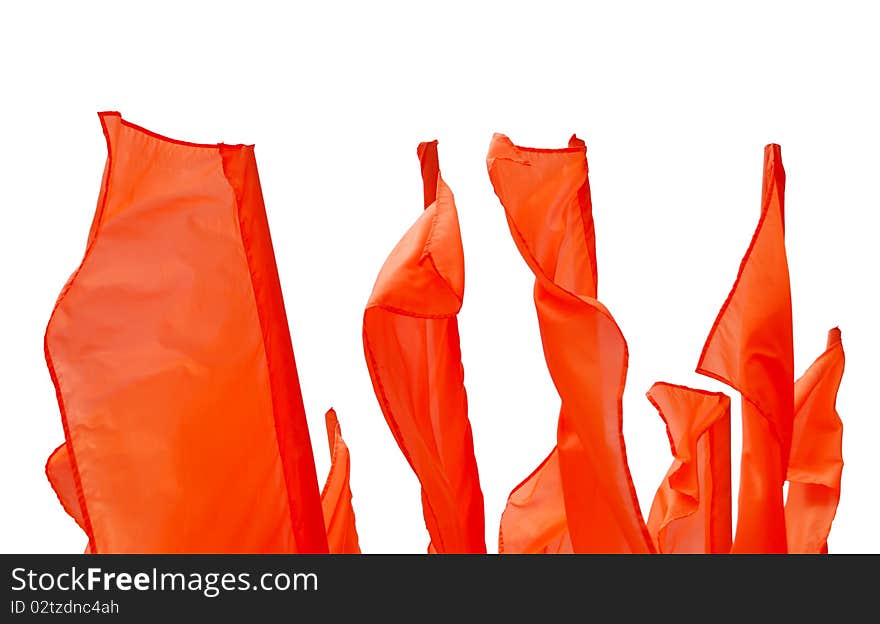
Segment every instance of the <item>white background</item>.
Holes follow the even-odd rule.
[[[321,482],[329,468],[322,414],[335,405],[353,458],[352,486],[362,548],[366,552],[424,552],[427,546],[417,481],[393,441],[374,396],[361,349],[362,312],[381,263],[423,207],[416,148],[418,141],[439,138],[442,172],[456,195],[466,256],[466,292],[460,327],[471,419],[485,500],[489,550],[496,551],[498,520],[509,491],[542,460],[554,443],[559,401],[545,368],[531,295],[532,275],[518,254],[486,174],[485,157],[492,131],[504,132],[519,144],[557,148],[575,131],[588,142],[599,264],[599,297],[617,318],[632,354],[623,414],[630,465],[645,516],[671,459],[664,427],[643,394],[656,379],[723,391],[723,386],[693,373],[704,339],[734,279],[758,217],[763,145],[780,142],[788,175],[786,216],[798,375],[824,349],[826,330],[841,325],[848,362],[837,406],[845,424],[843,494],[829,544],[832,552],[880,552],[880,422],[877,398],[879,341],[877,296],[880,112],[878,16],[869,3],[734,3],[726,11],[708,3],[380,3],[309,3],[310,7],[248,1],[231,3],[21,2],[0,8],[0,172],[2,299],[0,330],[0,551],[82,551],[86,538],[62,510],[43,475],[44,460],[63,437],[54,391],[43,360],[42,335],[56,296],[82,257],[106,154],[96,110],[120,110],[126,119],[172,137],[198,142],[255,143]],[[734,394],[734,444],[739,445],[739,398]]]

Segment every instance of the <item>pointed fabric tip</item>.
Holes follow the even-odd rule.
[[[335,442],[335,437],[340,433],[337,415],[334,408],[330,407],[325,414],[325,425],[331,454],[332,454]]]
[[[567,145],[571,148],[583,148],[586,152],[586,144],[582,139],[578,138],[576,134],[572,134]]]
[[[730,398],[721,393],[713,393],[658,381],[646,394],[666,424],[674,460],[655,496],[647,525],[658,553],[686,553],[709,554],[730,552],[731,541]]]
[[[764,203],[771,201],[777,206],[782,223],[781,230],[784,236],[785,228],[784,195],[786,176],[781,154],[781,148],[779,144],[772,143],[765,146],[764,157],[764,174],[762,182],[762,212]]]
[[[437,199],[437,188],[440,175],[438,151],[438,140],[431,141],[420,143],[417,149],[418,158],[419,158],[423,182],[424,198],[424,207],[426,208]]]
[[[521,155],[519,148],[505,135],[501,133],[494,133],[490,142],[490,147],[487,156],[487,167],[491,170],[496,160],[509,160],[520,164],[524,166],[530,166],[531,164],[527,158]]]
[[[829,330],[827,338],[826,346],[829,348],[837,344],[842,342],[842,337],[841,330],[837,327],[836,327]]]

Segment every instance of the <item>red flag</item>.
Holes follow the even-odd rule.
[[[653,550],[628,469],[622,430],[622,400],[628,357],[625,339],[610,313],[596,298],[597,273],[585,144],[573,136],[567,148],[555,150],[519,147],[501,134],[494,135],[487,159],[490,180],[505,210],[512,236],[521,254],[536,277],[534,296],[547,366],[562,400],[557,436],[557,453],[566,520],[573,552],[645,553]],[[536,507],[528,511],[535,526],[558,526],[558,507],[552,508],[540,502],[558,500],[552,455],[512,496],[507,510],[514,509],[531,486],[551,490],[530,498]],[[508,546],[513,543],[529,544],[528,548],[549,549],[563,546],[558,536],[535,545],[527,535],[511,536],[511,528],[502,526],[502,536]]]
[[[789,277],[784,241],[784,197],[785,177],[779,145],[765,147],[763,190],[760,220],[729,296],[722,307],[706,341],[696,372],[721,380],[742,394],[743,442],[737,528],[733,546],[733,553],[783,553],[787,550],[782,490],[791,442],[794,394],[792,319]]]
[[[323,512],[330,554],[360,554],[350,486],[350,457],[348,448],[342,437],[341,430],[335,410],[331,409],[325,415],[331,459],[331,467],[321,494]]]
[[[363,337],[365,356],[376,395],[390,429],[421,484],[424,517],[431,540],[429,551],[440,553],[482,553],[486,551],[483,500],[473,448],[461,360],[457,319],[464,291],[464,261],[457,213],[452,193],[439,174],[436,141],[421,144],[418,150],[425,190],[425,210],[393,250],[381,270],[364,314]]]
[[[47,473],[65,507],[83,527],[95,552],[326,552],[327,546],[313,457],[252,145],[194,144],[168,139],[123,120],[117,112],[100,115],[108,148],[107,165],[84,259],[61,292],[45,333],[46,360],[57,392],[66,441],[48,461]]]
[[[810,367],[795,385],[793,438],[787,474],[789,485],[785,516],[789,553],[827,553],[827,539],[840,497],[841,472],[843,467],[842,448],[843,427],[835,406],[837,394],[844,370],[844,352],[839,328],[829,330],[826,350]]]
[[[730,398],[722,393],[708,392],[658,381],[646,394],[665,422],[674,460],[658,490],[652,506],[647,525],[658,553],[728,553],[731,546]]]

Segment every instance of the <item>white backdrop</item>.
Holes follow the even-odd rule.
[[[425,552],[428,541],[421,514],[419,487],[384,422],[363,360],[361,315],[379,268],[394,244],[423,208],[416,144],[438,137],[443,175],[457,197],[466,261],[466,294],[460,321],[463,358],[477,458],[485,497],[489,550],[497,550],[497,524],[508,492],[546,456],[554,441],[559,402],[544,363],[532,299],[532,275],[516,251],[485,171],[485,156],[493,130],[523,145],[556,147],[576,131],[588,143],[599,265],[599,297],[616,317],[630,345],[630,369],[624,403],[624,427],[630,464],[644,514],[671,460],[664,426],[643,394],[656,379],[723,391],[725,386],[693,373],[704,339],[731,286],[759,216],[763,144],[780,142],[788,175],[786,216],[798,375],[824,350],[826,330],[840,324],[848,360],[837,406],[845,424],[843,494],[829,543],[832,552],[880,552],[880,451],[876,390],[880,341],[877,312],[880,111],[878,15],[869,3],[735,3],[726,11],[701,3],[556,3],[552,2],[318,3],[284,9],[277,2],[110,2],[4,3],[0,9],[0,164],[3,212],[0,359],[0,552],[82,551],[86,538],[62,510],[43,475],[44,460],[63,437],[54,391],[43,360],[42,335],[56,296],[82,257],[106,154],[96,110],[120,110],[125,118],[171,137],[198,142],[255,143],[320,478],[329,468],[322,414],[334,405],[352,454],[352,490],[364,552]],[[738,476],[739,398],[734,398],[734,487]]]

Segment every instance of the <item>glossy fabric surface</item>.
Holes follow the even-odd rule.
[[[321,498],[329,550],[330,554],[359,554],[360,550],[350,487],[350,467],[351,463],[349,450],[342,437],[342,433],[335,410],[331,409],[327,412],[325,417],[331,460],[331,467],[321,494]]]
[[[424,518],[431,540],[428,550],[433,553],[481,553],[486,551],[483,500],[473,447],[459,342],[457,315],[461,307],[464,289],[464,261],[457,213],[452,192],[440,176],[436,142],[422,143],[418,149],[425,191],[425,210],[393,250],[379,273],[363,317],[363,339],[365,356],[376,395],[395,440],[421,483]]]
[[[729,553],[732,537],[731,496],[730,399],[724,394],[693,389],[683,386],[658,382],[648,391],[647,396],[665,422],[674,460],[655,496],[647,524],[658,553],[682,554]]]
[[[785,509],[788,548],[791,553],[815,554],[828,552],[827,539],[836,513],[841,491],[843,426],[835,406],[838,391],[844,370],[845,359],[840,330],[835,328],[828,332],[827,348],[795,384],[795,410],[791,451],[787,474],[789,486]]]
[[[325,552],[327,548],[316,477],[289,334],[252,146],[204,145],[171,140],[124,121],[118,113],[102,113],[101,119],[108,146],[108,160],[84,260],[61,292],[45,333],[46,359],[56,388],[66,437],[65,448],[54,453],[46,470],[65,506],[84,527],[93,552]]]
[[[559,534],[560,520],[559,495],[561,491],[572,551],[579,553],[644,553],[653,551],[629,471],[622,431],[622,400],[628,357],[625,339],[609,311],[597,299],[597,267],[585,144],[573,136],[568,147],[556,150],[519,147],[504,136],[496,133],[490,145],[487,162],[490,179],[504,209],[517,249],[535,275],[534,297],[547,367],[563,402],[558,423],[556,457],[551,457],[512,493],[501,527],[501,542],[508,553],[514,543],[525,545],[527,552],[549,552],[567,549],[566,539]],[[536,541],[527,535],[512,535],[512,531],[527,531],[529,526],[542,527],[543,540]]]
[[[731,291],[710,331],[696,371],[715,378],[740,391],[742,398],[743,435],[737,529],[733,547],[735,553],[785,553],[787,549],[782,493],[792,436],[794,385],[792,314],[789,277],[784,238],[784,205],[785,177],[779,145],[767,145],[764,154],[764,170],[760,219]]]

